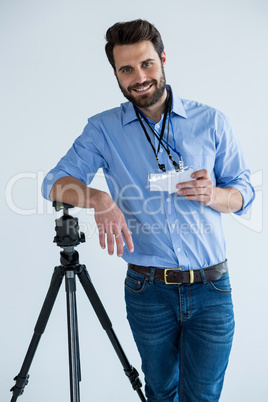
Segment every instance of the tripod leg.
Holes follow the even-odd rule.
[[[59,290],[63,277],[62,269],[61,266],[55,268],[47,294],[44,302],[34,330],[34,333],[23,363],[20,372],[14,379],[16,383],[12,388],[13,396],[10,402],[15,402],[19,396],[23,393],[24,389],[28,382],[29,377],[28,372],[32,362],[39,343],[41,337],[44,332],[51,312]]]
[[[79,354],[78,327],[77,322],[76,293],[75,272],[70,270],[65,272],[66,286],[67,315],[68,321],[68,333],[69,355],[70,386],[71,402],[79,402],[80,400],[79,383],[81,379],[80,359]]]
[[[92,283],[89,275],[85,265],[81,265],[80,270],[77,274],[82,285],[86,293],[97,316],[103,328],[106,332],[119,358],[124,369],[125,373],[128,377],[131,383],[134,390],[137,391],[141,401],[145,402],[146,400],[141,390],[142,385],[139,378],[139,375],[136,369],[131,366],[112,328],[112,324],[102,303]]]

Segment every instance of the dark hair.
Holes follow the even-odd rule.
[[[161,61],[162,54],[164,47],[161,36],[158,30],[152,24],[145,20],[138,19],[132,21],[120,23],[116,23],[106,31],[106,38],[107,42],[105,48],[106,54],[110,63],[115,71],[115,65],[113,53],[113,49],[115,45],[128,45],[137,43],[146,40],[151,41]]]

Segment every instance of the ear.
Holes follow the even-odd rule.
[[[163,68],[165,68],[166,64],[166,55],[165,51],[163,51],[161,56]]]

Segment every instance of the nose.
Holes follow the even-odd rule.
[[[136,68],[135,75],[134,79],[135,83],[141,84],[146,81],[146,75],[144,71],[140,68],[138,68],[137,70]]]

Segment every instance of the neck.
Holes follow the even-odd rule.
[[[153,105],[149,107],[139,108],[145,115],[147,117],[152,120],[156,122],[159,122],[161,119],[162,112],[163,114],[165,110],[165,104],[167,96],[167,93],[166,88],[163,94],[156,104]]]

